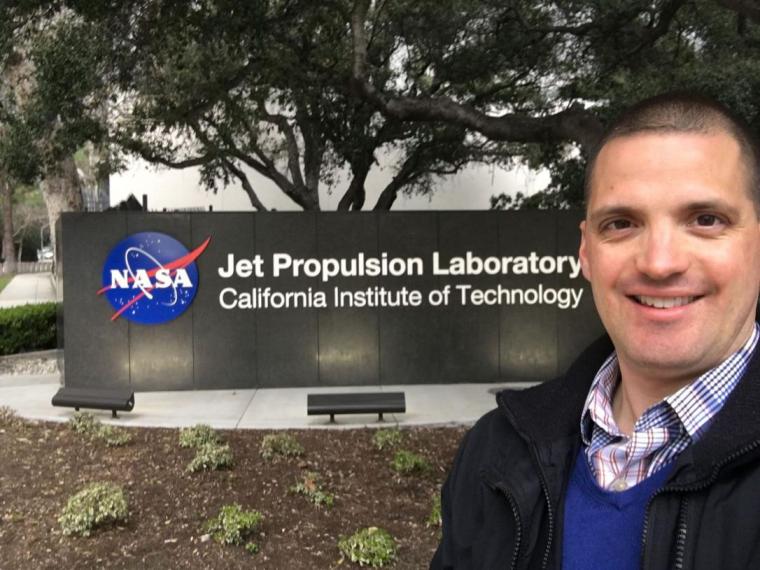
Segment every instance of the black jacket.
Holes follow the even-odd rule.
[[[523,391],[502,391],[497,397],[498,408],[485,415],[465,436],[442,492],[443,536],[430,569],[560,569],[563,531],[563,499],[572,464],[580,448],[580,417],[590,384],[613,345],[604,337],[584,352],[563,377]],[[760,569],[760,357],[757,350],[744,376],[703,437],[679,455],[668,483],[649,500],[642,536],[642,568],[712,570]]]

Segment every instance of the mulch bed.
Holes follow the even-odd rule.
[[[0,421],[0,568],[233,568],[310,569],[359,567],[341,557],[337,544],[339,538],[371,525],[385,528],[396,538],[399,548],[395,568],[426,568],[438,542],[439,529],[426,524],[434,497],[444,479],[465,428],[405,428],[403,448],[423,455],[434,467],[422,475],[399,476],[390,468],[393,450],[378,451],[370,441],[375,430],[291,430],[307,451],[299,458],[264,461],[258,453],[263,436],[272,431],[220,431],[234,453],[235,465],[231,470],[193,473],[185,471],[195,451],[179,447],[177,429],[131,429],[134,441],[122,448],[111,448],[73,432],[64,424]],[[84,486],[97,480],[119,483],[126,491],[130,514],[128,523],[99,529],[89,538],[64,536],[57,520],[68,498]],[[216,515],[222,505],[237,502],[246,509],[258,509],[264,516],[260,534],[252,538],[261,548],[254,556],[237,546],[223,546],[212,540],[202,540],[204,521]],[[315,507],[302,496],[288,492],[306,470],[318,472],[325,488],[336,496],[333,509]]]

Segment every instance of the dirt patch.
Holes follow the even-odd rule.
[[[303,457],[272,462],[259,458],[261,439],[271,431],[220,431],[233,450],[236,465],[228,471],[189,473],[185,470],[195,452],[179,447],[177,429],[129,429],[135,440],[124,448],[109,448],[101,443],[88,441],[62,424],[0,422],[0,568],[238,568],[305,569],[352,568],[354,564],[342,559],[336,545],[339,537],[371,525],[385,528],[398,540],[398,560],[393,568],[426,568],[436,546],[439,530],[426,525],[434,495],[438,492],[465,428],[405,428],[403,448],[421,454],[433,467],[425,474],[401,477],[390,468],[393,450],[377,451],[371,441],[374,430],[290,430],[306,449]],[[68,498],[88,483],[108,480],[124,487],[129,503],[129,522],[99,530],[90,538],[63,536],[57,519]],[[224,547],[211,540],[202,541],[204,520],[216,515],[222,505],[235,502],[264,514],[260,535],[253,537],[260,547],[259,553],[250,555],[241,547]],[[289,490],[306,470],[319,473],[325,489],[336,496],[333,509],[319,508]]]

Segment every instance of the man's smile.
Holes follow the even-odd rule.
[[[661,309],[666,309],[684,306],[694,302],[702,297],[699,296],[659,296],[637,295],[632,295],[631,298],[641,305]]]

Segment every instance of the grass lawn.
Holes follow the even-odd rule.
[[[0,275],[0,293],[15,275],[10,274],[8,275]]]

